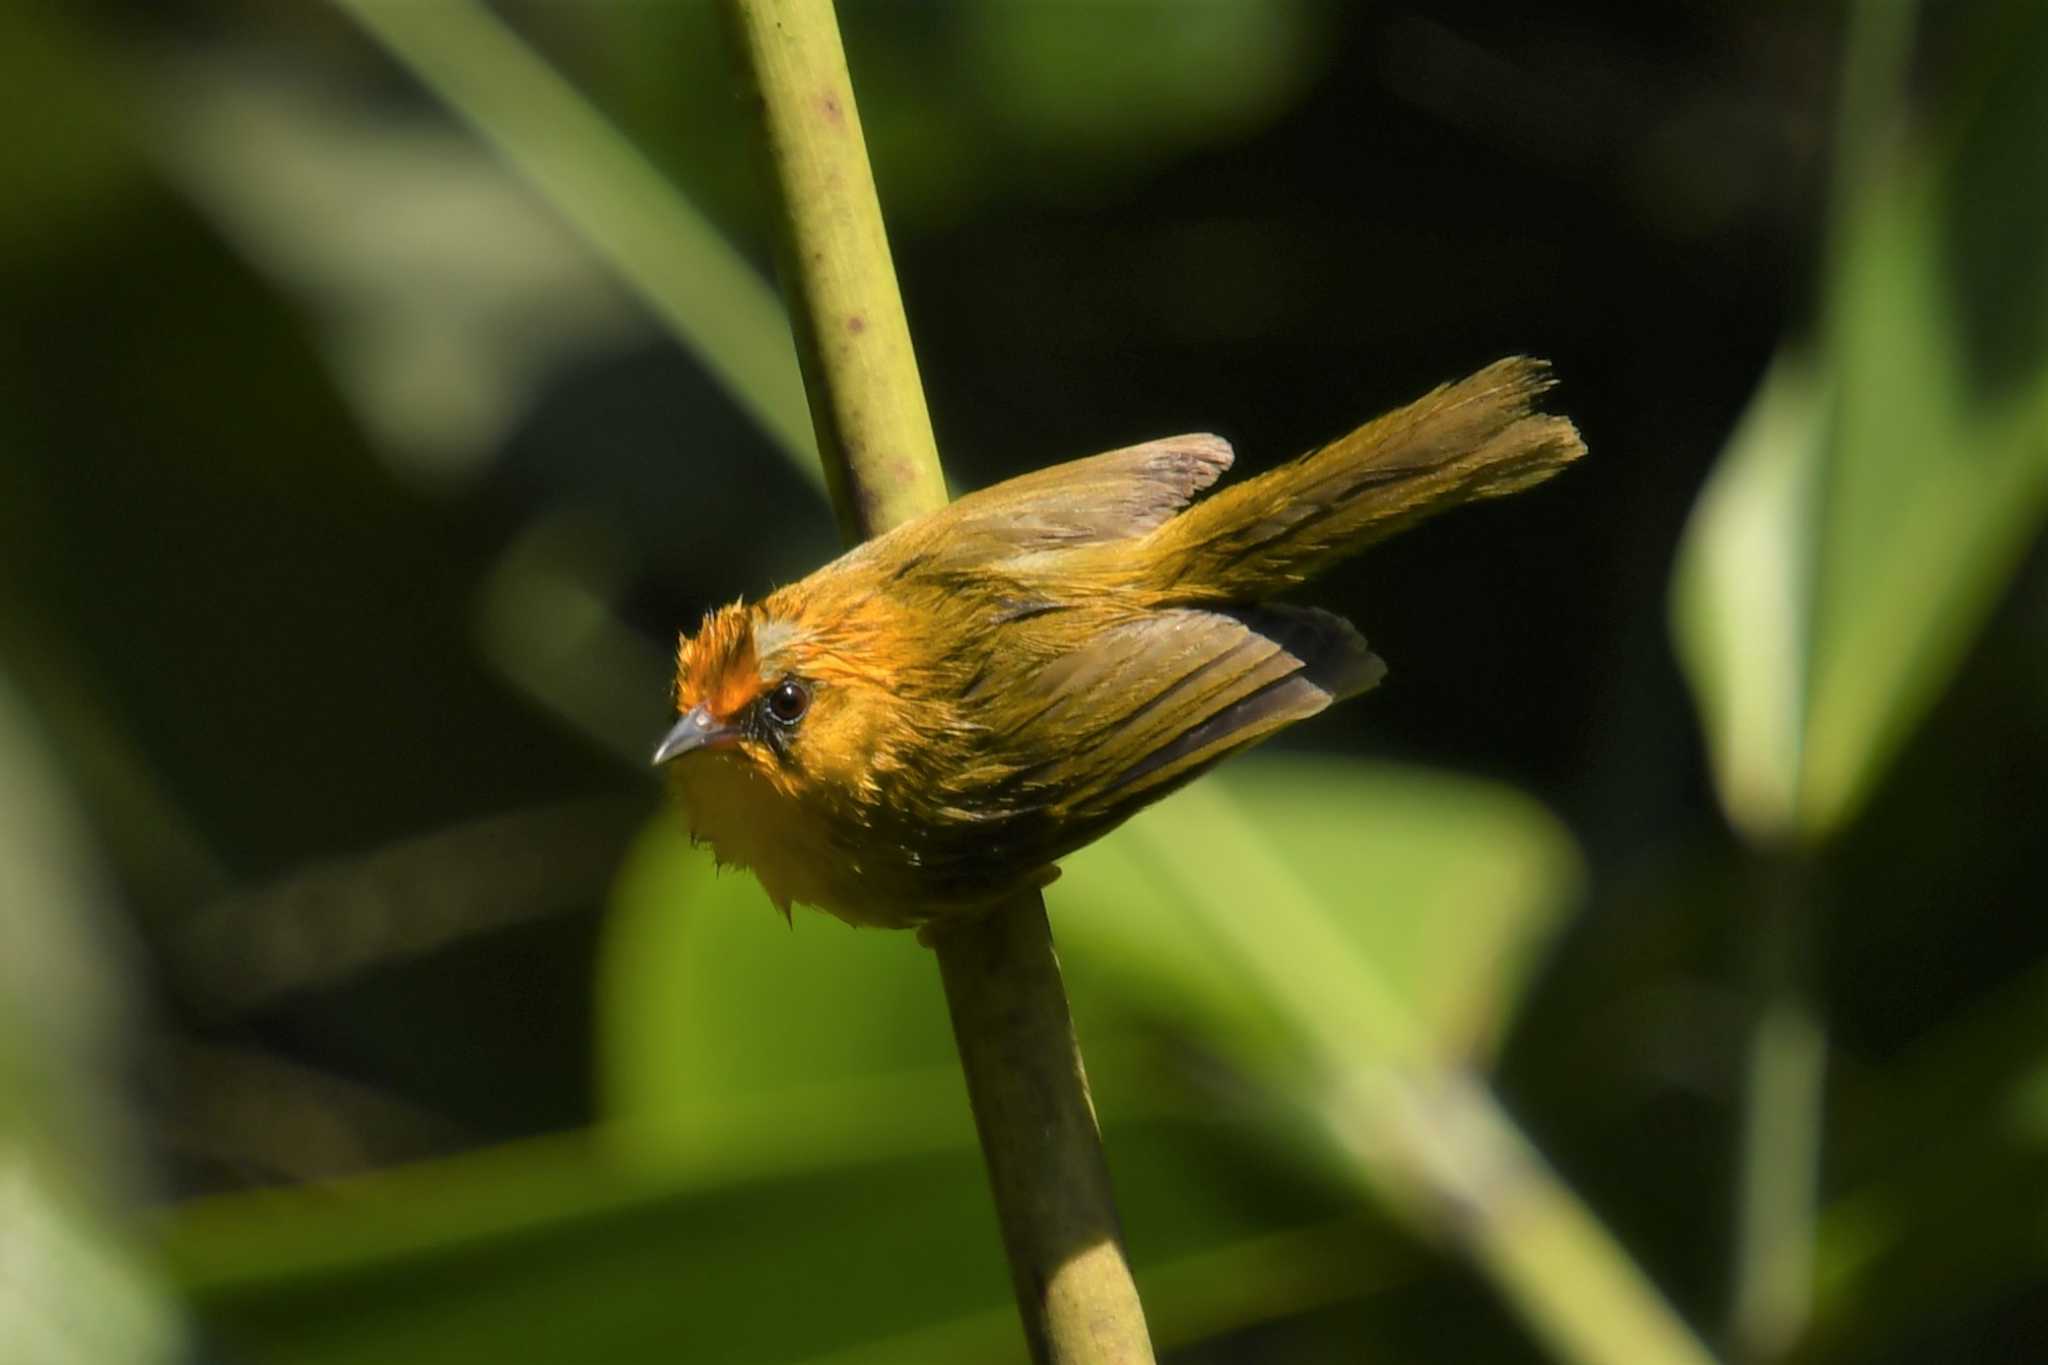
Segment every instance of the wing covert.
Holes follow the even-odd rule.
[[[1210,434],[1193,434],[1153,441],[1034,471],[964,496],[933,516],[933,542],[987,559],[1143,535],[1184,509],[1195,494],[1211,485],[1233,462],[1229,442]]]

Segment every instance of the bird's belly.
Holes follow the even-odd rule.
[[[861,857],[834,835],[831,821],[783,793],[741,761],[716,754],[676,764],[679,792],[692,837],[710,844],[720,865],[750,868],[774,904],[787,915],[792,904],[814,905],[853,925],[906,928],[926,918],[915,911],[914,894],[877,861]]]

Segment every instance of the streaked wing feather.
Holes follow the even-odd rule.
[[[1283,727],[1321,711],[1332,702],[1370,689],[1384,676],[1385,667],[1347,620],[1314,608],[1267,606],[1216,613],[1243,630],[1244,640],[1203,670],[1231,675],[1224,684],[1184,694],[1177,689],[1152,702],[1145,713],[1160,722],[1132,727],[1142,753],[1091,795],[1098,808],[1127,801],[1148,802],[1182,784],[1228,754],[1262,740]]]
[[[932,542],[950,556],[958,551],[980,559],[1138,536],[1159,527],[1229,468],[1233,457],[1230,444],[1215,435],[1193,434],[1158,440],[1038,470],[966,495],[934,515]]]
[[[1033,793],[1088,824],[1120,819],[1226,755],[1376,683],[1385,670],[1350,624],[1326,612],[1288,605],[1229,610],[1178,609],[1149,613],[1113,625],[1019,684],[1041,701],[993,742],[1001,751],[1054,755],[1012,771],[1006,780],[1008,802],[1029,806]]]

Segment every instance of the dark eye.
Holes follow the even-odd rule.
[[[802,718],[810,703],[810,695],[807,689],[795,679],[784,679],[766,695],[765,704],[769,714],[779,725],[792,725]]]

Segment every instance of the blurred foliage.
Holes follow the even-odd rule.
[[[436,1342],[524,1359],[800,1360],[858,1341],[890,1360],[928,1332],[968,1359],[1016,1355],[1000,1252],[935,973],[909,936],[853,932],[813,917],[785,929],[748,878],[717,875],[666,821],[652,828],[619,877],[599,978],[602,1127],[574,1144],[559,1139],[362,1181],[356,1197],[236,1196],[190,1208],[167,1244],[173,1267],[225,1333],[269,1359],[380,1360]],[[1183,1340],[1357,1292],[1354,1276],[1321,1263],[1334,1254],[1366,1273],[1392,1274],[1403,1253],[1359,1219],[1349,1187],[1370,1182],[1323,1130],[1350,1120],[1317,1100],[1325,1070],[1381,1061],[1370,1050],[1324,1056],[1323,1029],[1288,988],[1317,978],[1333,1003],[1380,997],[1444,1060],[1467,1056],[1497,1028],[1517,972],[1570,889],[1574,865],[1564,835],[1524,799],[1442,777],[1289,761],[1219,778],[1228,800],[1171,803],[1071,861],[1061,888],[1067,968],[1141,1276],[1164,1284],[1151,1310],[1164,1339]],[[1198,928],[1239,903],[1227,847],[1273,833],[1305,887],[1337,882],[1361,840],[1404,899],[1401,917],[1373,915],[1374,902],[1333,899],[1298,913],[1330,918],[1321,934],[1360,938],[1350,962],[1305,957],[1312,936],[1273,933],[1276,970],[1249,975],[1223,930]],[[364,1318],[360,1305],[394,1276],[414,1285],[423,1273],[445,1287]],[[1191,927],[1183,883],[1161,869],[1195,853],[1209,905]],[[805,1288],[808,1312],[767,1310],[761,1275]],[[1485,851],[1460,865],[1441,856],[1446,839]]]
[[[1551,354],[1594,456],[1555,488],[1433,525],[1317,586],[1395,665],[1387,687],[1172,800],[1071,861],[1050,897],[1142,1290],[1168,1353],[1181,1360],[1678,1359],[1693,1347],[1637,1315],[1661,1290],[1693,1324],[1717,1324],[1750,1249],[1731,1211],[1774,1159],[1819,1173],[1783,1212],[1811,1238],[1800,1318],[1784,1340],[1709,1331],[1731,1353],[1812,1361],[2012,1360],[2041,1335],[2048,1175],[2048,857],[2048,573],[2036,537],[2048,482],[2048,17],[2032,0],[1927,7],[1365,7],[1244,1],[1092,5],[845,5],[846,37],[948,473],[959,487],[1172,429],[1224,430],[1256,469],[1505,350]],[[0,14],[0,71],[22,112],[0,160],[0,656],[16,695],[0,728],[0,1360],[993,1360],[1018,1350],[999,1251],[932,968],[909,940],[772,916],[755,886],[691,855],[637,765],[663,714],[667,644],[708,605],[798,574],[831,552],[762,270],[756,182],[710,5],[33,3]],[[1752,966],[1787,891],[1806,927],[1795,983],[1827,1057],[1761,1126],[1743,1074],[1772,998]]]
[[[2048,511],[2048,330],[2026,320],[2048,316],[2048,222],[2039,169],[2048,165],[2048,113],[2038,77],[2048,66],[2048,10],[1995,14],[1962,38],[1978,84],[1921,128],[1905,121],[1913,7],[1873,3],[1857,6],[1847,48],[1837,133],[1835,220],[1820,282],[1819,333],[1783,351],[1698,502],[1672,590],[1676,641],[1703,710],[1722,801],[1734,825],[1774,855],[1827,840],[1859,812],[1908,735],[1944,688]],[[1780,861],[1754,926],[1758,962],[1731,1333],[1746,1358],[1779,1358],[1808,1331],[1818,1258],[1839,1254],[1840,1233],[1817,1245],[1817,1180],[1822,1157],[1826,1037],[1806,967],[1814,925],[1806,868]]]
[[[1764,840],[1826,837],[1851,818],[1957,665],[2048,509],[2048,323],[2048,98],[2038,77],[2048,66],[2048,11],[2016,9],[1969,36],[1980,83],[1950,118],[1926,129],[1896,128],[1906,43],[1902,6],[1873,5],[1870,23],[1898,31],[1873,37],[1861,105],[1852,101],[1843,163],[1863,173],[1846,185],[1822,291],[1822,336],[1779,362],[1702,497],[1675,586],[1678,639],[1707,718],[1724,802],[1737,825]]]

